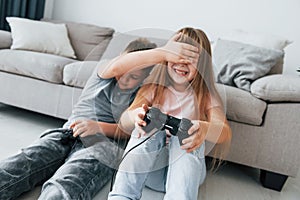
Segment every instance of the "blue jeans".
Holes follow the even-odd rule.
[[[66,139],[64,134],[59,132],[55,132],[42,137],[30,146],[24,149],[18,154],[0,162],[0,199],[14,199],[22,193],[31,190],[36,185],[44,183],[42,189],[39,199],[65,199],[92,199],[101,188],[110,180],[113,173],[112,167],[106,164],[116,162],[113,153],[115,151],[115,146],[111,145],[111,142],[101,142],[87,148],[85,148],[79,139]]]
[[[145,185],[155,190],[166,192],[164,199],[197,200],[199,186],[203,183],[206,175],[206,170],[204,154],[204,144],[192,153],[187,153],[180,148],[178,137],[173,136],[170,138],[169,145],[166,145],[166,135],[165,131],[159,131],[154,136],[144,143],[134,149],[126,156],[121,164],[114,183],[113,190],[109,193],[108,200],[115,200],[128,199],[135,200],[140,199],[142,194],[142,190]],[[145,138],[137,138],[134,131],[125,151],[126,152],[131,148],[142,141]]]

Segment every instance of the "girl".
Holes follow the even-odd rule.
[[[121,116],[121,128],[125,131],[130,131],[134,129],[128,145],[125,151],[129,152],[119,167],[119,171],[116,176],[116,180],[113,189],[109,194],[109,199],[113,200],[118,199],[140,199],[144,184],[155,190],[166,192],[165,199],[171,199],[190,200],[197,199],[198,193],[198,188],[204,180],[206,173],[204,146],[204,140],[214,143],[222,144],[218,157],[222,158],[227,149],[231,139],[231,131],[223,111],[220,98],[215,88],[213,78],[210,43],[204,32],[198,29],[190,28],[184,28],[178,31],[175,37],[178,42],[190,44],[198,48],[196,53],[190,56],[190,62],[186,63],[173,62],[167,59],[155,67],[150,75],[146,80],[146,84],[142,86],[133,103],[125,113]],[[159,107],[162,111],[178,118],[187,118],[192,120],[193,125],[188,132],[190,136],[183,140],[183,146],[179,145],[178,137],[174,136],[170,137],[166,143],[167,131],[158,131],[154,133],[145,133],[142,127],[147,125],[143,119],[149,106]],[[141,52],[142,54],[138,60],[156,59],[156,57],[163,57],[167,53],[162,51],[157,54],[153,55]],[[144,136],[151,135],[150,139],[142,143]]]

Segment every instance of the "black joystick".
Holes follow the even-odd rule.
[[[149,132],[156,128],[156,129],[161,130],[165,130],[165,129],[169,130],[170,133],[175,136],[178,136],[180,144],[181,146],[182,144],[182,140],[188,137],[189,137],[188,131],[191,127],[193,125],[191,121],[190,120],[185,118],[181,119],[162,113],[159,109],[155,107],[151,107],[146,113],[144,120],[147,124],[143,129],[145,132]]]

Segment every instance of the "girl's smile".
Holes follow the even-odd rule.
[[[174,68],[173,66],[174,71],[180,76],[184,76],[188,75],[189,71],[186,69],[179,68],[175,66]]]
[[[188,85],[194,78],[196,74],[196,70],[195,66],[191,65],[181,64],[177,64],[169,62],[168,65],[168,73],[171,79],[173,85],[176,90],[185,90]]]

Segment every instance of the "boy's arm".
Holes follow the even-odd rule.
[[[153,49],[149,50],[139,51],[128,53],[118,56],[108,63],[104,70],[99,68],[98,75],[102,78],[111,78],[121,76],[129,71],[134,70],[142,69],[155,64],[165,61],[177,63],[182,63],[186,64],[192,62],[193,59],[198,59],[199,54],[198,52],[198,48],[189,44],[177,42],[176,41],[180,36],[180,34],[177,34],[171,38],[166,45],[160,48]]]
[[[115,124],[103,122],[97,122],[102,132],[100,133],[102,133],[106,136],[110,138],[118,138],[116,137],[120,136],[120,138],[129,138],[130,136],[131,135],[124,133],[126,132],[121,131],[117,131],[117,129],[119,125],[114,123]]]

